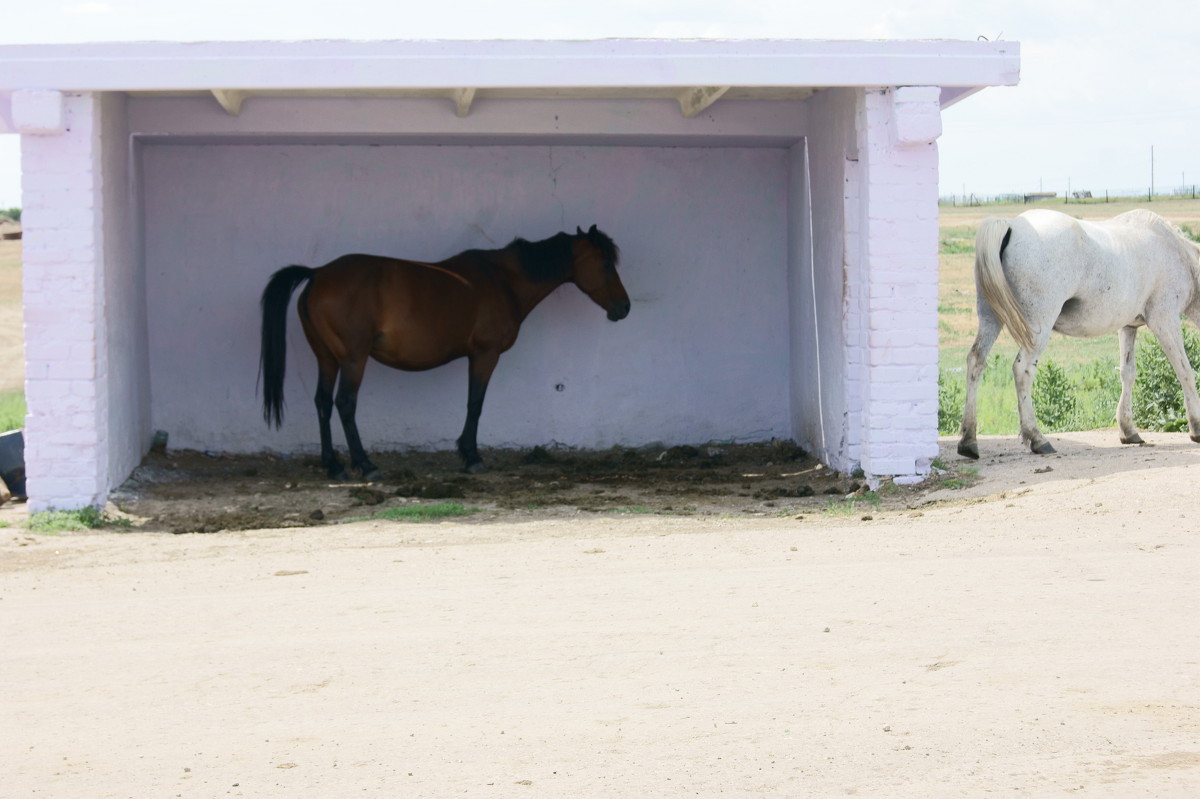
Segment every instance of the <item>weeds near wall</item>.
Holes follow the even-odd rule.
[[[85,507],[77,510],[51,510],[33,514],[28,521],[28,528],[31,532],[42,533],[79,532],[104,527],[113,527],[128,528],[132,526],[130,519],[114,517],[94,507]]]

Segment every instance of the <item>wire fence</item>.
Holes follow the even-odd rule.
[[[975,206],[1001,204],[1013,204],[1018,205],[1049,201],[1070,203],[1091,204],[1114,202],[1147,202],[1200,198],[1200,184],[1193,184],[1164,189],[1159,187],[1151,188],[1095,191],[1088,189],[1073,189],[1063,193],[1043,191],[1016,193],[982,194],[971,193],[943,195],[939,199],[940,204],[952,206]]]

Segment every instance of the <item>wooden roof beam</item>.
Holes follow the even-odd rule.
[[[465,117],[469,114],[476,92],[476,88],[459,88],[452,90],[451,96],[455,103],[457,116],[461,117]]]
[[[245,91],[237,90],[233,90],[211,89],[211,93],[228,115],[236,117],[240,115],[241,107],[244,100],[248,97],[249,93]]]
[[[693,118],[702,112],[723,96],[731,87],[727,86],[716,87],[712,86],[705,87],[690,87],[677,97],[684,118]]]

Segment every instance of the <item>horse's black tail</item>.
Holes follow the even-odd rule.
[[[315,270],[305,266],[293,265],[278,270],[269,280],[261,298],[262,319],[260,361],[260,374],[263,391],[263,418],[269,426],[273,423],[277,430],[281,426],[283,415],[283,394],[286,354],[286,318],[291,296],[297,286],[311,278]]]

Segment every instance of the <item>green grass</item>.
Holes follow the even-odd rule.
[[[27,525],[30,532],[41,533],[76,532],[110,526],[129,528],[132,523],[127,519],[112,517],[94,507],[86,507],[76,510],[53,510],[36,513],[29,518]]]
[[[945,226],[940,229],[939,244],[939,253],[945,255],[969,255],[973,256],[975,251],[974,244],[975,228],[965,225]]]
[[[469,508],[459,503],[439,503],[428,505],[419,505],[390,508],[373,515],[372,519],[405,522],[421,522],[444,518],[470,515],[478,511],[474,508]]]
[[[1047,349],[1035,378],[1034,402],[1039,421],[1045,433],[1105,428],[1115,425],[1115,412],[1120,390],[1120,382],[1114,341],[1113,352],[1090,361],[1073,358],[1060,360],[1050,356],[1051,348]],[[991,354],[981,380],[977,400],[978,434],[1013,435],[1019,432],[1015,387],[1010,366],[1016,352]],[[948,365],[943,352],[939,397],[943,404],[939,409],[939,432],[945,435],[957,434],[965,395],[965,370],[962,364]],[[1062,403],[1047,403],[1047,397],[1061,396],[1062,391],[1068,393],[1074,407],[1063,414]],[[1065,385],[1047,385],[1049,378],[1065,378]],[[1052,411],[1060,412],[1052,419]]]
[[[878,509],[882,503],[882,497],[876,491],[868,491],[861,496],[845,499],[832,500],[824,509],[824,513],[831,516],[837,516],[852,515],[867,510]]]
[[[957,490],[969,487],[973,485],[977,482],[979,474],[979,467],[960,465],[942,479],[940,485],[944,488]]]
[[[23,428],[25,423],[26,407],[24,392],[19,391],[11,393],[0,395],[0,432]]]

